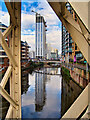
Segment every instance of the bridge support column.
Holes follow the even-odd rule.
[[[17,21],[15,21],[17,25],[15,26],[11,33],[11,37],[10,44],[11,51],[14,58],[17,63],[17,66],[15,67],[13,67],[12,71],[12,76],[10,78],[10,95],[15,101],[19,106],[18,105],[17,109],[13,107],[12,110],[12,115],[11,113],[12,118],[21,118],[21,61],[20,63],[21,57],[21,3],[19,2],[12,2],[9,4],[11,4],[16,20]],[[12,61],[10,61],[10,64],[13,66]],[[11,22],[12,24],[12,21]]]

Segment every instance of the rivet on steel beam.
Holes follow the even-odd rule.
[[[18,102],[18,100],[15,101]]]

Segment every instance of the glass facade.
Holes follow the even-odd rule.
[[[71,56],[73,56],[68,59],[71,59],[72,58],[73,60],[75,55],[77,59],[80,55],[82,59],[82,57],[81,52],[79,50],[77,46],[78,45],[74,45],[76,44],[74,43],[71,36],[70,35],[70,34],[66,29],[62,23],[62,56],[64,57]],[[71,13],[71,14],[73,18],[75,14],[75,18],[74,18],[76,22],[76,15],[73,10],[70,4],[67,2],[66,5],[67,10]],[[80,52],[77,52],[78,51]],[[79,55],[79,53],[80,53],[80,54]]]

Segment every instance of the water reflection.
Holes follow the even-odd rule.
[[[35,73],[32,75],[29,74],[29,87],[27,91],[28,92],[23,92],[22,99],[22,117],[25,118],[60,118],[60,112],[61,108],[60,110],[61,98],[61,77],[59,76],[51,76],[44,74]],[[52,69],[48,68],[48,69],[47,68],[40,70],[44,72],[51,71],[52,71]],[[58,68],[54,68],[53,71],[54,71],[58,72]]]
[[[23,94],[27,92],[29,87],[29,77],[28,79],[29,76],[28,71],[23,71],[22,74],[21,87],[22,85],[21,90],[21,94]]]
[[[72,81],[71,80],[68,82],[61,77],[63,76],[51,75],[36,73],[31,74],[33,75],[29,74],[23,75],[22,82],[22,101],[22,118],[54,118],[56,119],[61,118],[61,117],[66,111],[70,106],[72,103],[80,93],[82,91],[80,87]],[[60,74],[60,68],[43,68],[39,71],[43,71],[41,72],[46,73]],[[23,79],[24,77],[24,81]]]
[[[62,82],[62,90],[61,99],[62,97],[61,102],[61,115],[62,117],[67,110],[72,104],[79,95],[81,93],[82,89],[75,83],[71,80],[68,82],[68,81],[63,79]]]
[[[47,79],[47,76],[43,74],[36,73],[35,76],[35,111],[41,111],[42,110],[44,105],[45,105],[46,95],[46,84],[45,83]],[[45,72],[46,72],[45,68],[44,71]]]

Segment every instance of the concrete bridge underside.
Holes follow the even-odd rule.
[[[16,2],[15,0],[11,0],[11,2],[8,0],[4,0],[8,11],[10,15],[10,25],[5,31],[3,34],[0,31],[0,43],[5,51],[9,59],[10,63],[8,68],[0,84],[0,93],[10,104],[10,106],[7,113],[6,118],[21,118],[21,62],[20,52],[21,48],[20,44],[21,36],[21,2]],[[70,2],[72,6],[76,12],[78,17],[79,24],[76,23],[73,19],[71,15],[68,11],[65,6],[65,2],[49,2],[49,3],[53,9],[64,25],[68,31],[71,35],[73,39],[76,43],[84,56],[89,64],[90,66],[90,53],[89,55],[90,49],[90,32],[89,21],[90,19],[88,18],[89,4],[90,2],[86,3],[72,3]],[[71,112],[69,111],[64,118],[77,118],[90,103],[90,99],[89,92],[88,92],[90,88],[90,82],[76,102],[74,104],[71,110]],[[5,91],[7,90],[4,89],[7,82],[10,77],[10,94]],[[8,47],[6,42],[5,39],[9,34],[10,36],[10,47]],[[88,110],[85,115],[88,116],[90,113],[90,109],[88,106]],[[79,106],[79,109],[77,110],[77,106]],[[77,112],[75,113],[76,110]],[[84,6],[84,10],[83,8]],[[82,100],[83,98],[83,102]]]

